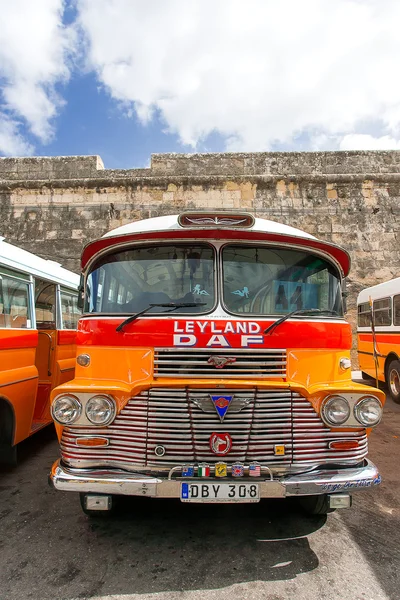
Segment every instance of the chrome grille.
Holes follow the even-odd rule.
[[[229,389],[153,388],[132,398],[109,427],[65,427],[61,442],[62,459],[72,466],[112,466],[132,470],[143,468],[162,471],[184,463],[202,462],[215,463],[219,460],[248,462],[257,461],[262,465],[283,469],[308,467],[324,463],[357,463],[367,455],[367,439],[363,428],[342,432],[333,432],[324,424],[307,399],[287,389],[263,390],[255,388],[241,389]],[[233,448],[226,457],[221,458],[212,453],[209,446],[209,439],[213,432],[230,434],[233,441]],[[234,394],[234,398],[222,424],[213,408],[213,413],[208,402],[209,394]],[[76,438],[83,435],[106,436],[109,440],[109,446],[101,448],[84,448],[76,446]],[[359,445],[357,449],[342,451],[329,448],[329,443],[340,439],[357,440]],[[277,456],[274,452],[274,445],[285,445],[285,456]],[[155,454],[156,445],[163,445],[166,449],[165,455],[159,458]]]
[[[188,378],[192,377],[203,378],[223,378],[227,377],[234,378],[286,378],[286,350],[280,349],[252,350],[234,349],[192,349],[188,348],[182,349],[163,349],[159,348],[155,350],[154,363],[154,375],[157,379],[161,377]],[[227,358],[228,360],[225,366],[218,368],[208,361],[218,357]],[[230,362],[233,358],[235,362]]]

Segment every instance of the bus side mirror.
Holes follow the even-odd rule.
[[[343,309],[345,314],[347,311],[347,299],[348,295],[347,288],[347,281],[348,280],[344,279],[342,281],[342,295]]]
[[[77,305],[80,310],[83,310],[84,304],[84,277],[81,273],[79,286],[78,288],[78,292]]]

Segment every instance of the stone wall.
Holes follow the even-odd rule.
[[[263,217],[301,228],[323,239],[337,243],[348,249],[352,258],[352,271],[349,280],[349,315],[354,324],[355,297],[361,288],[400,276],[400,152],[365,152],[283,153],[160,154],[152,156],[151,165],[149,169],[107,170],[98,156],[11,158],[0,158],[0,234],[8,241],[46,258],[58,261],[71,270],[79,271],[79,256],[84,244],[109,230],[134,220],[192,209],[243,209]]]

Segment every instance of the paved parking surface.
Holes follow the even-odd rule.
[[[302,516],[294,503],[278,501],[263,502],[258,505],[210,506],[183,505],[177,501],[158,501],[125,499],[118,514],[109,519],[93,522],[81,512],[77,495],[57,492],[46,486],[49,467],[58,452],[54,431],[50,427],[21,445],[19,466],[14,471],[0,471],[0,600],[38,599],[113,598],[208,600],[234,600],[333,599],[379,600],[400,598],[400,478],[398,474],[400,462],[400,407],[388,401],[383,422],[371,437],[370,456],[380,467],[383,479],[381,487],[355,493],[353,508],[315,519]]]

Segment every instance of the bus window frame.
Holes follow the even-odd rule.
[[[61,297],[62,293],[67,294],[73,297],[75,296],[78,301],[78,293],[69,288],[65,286],[61,286],[60,284],[57,284],[57,311],[58,315],[57,324],[57,330],[73,331],[77,331],[77,327],[72,329],[64,327],[63,321],[62,310],[62,302]],[[82,312],[80,312],[80,316],[77,321],[79,321],[79,319],[82,315]],[[77,306],[79,309],[78,305]]]
[[[87,280],[90,274],[98,268],[97,263],[108,256],[133,249],[140,248],[167,246],[182,246],[197,245],[207,247],[211,249],[213,253],[213,272],[214,294],[214,301],[213,305],[209,310],[193,313],[174,311],[174,315],[186,317],[196,317],[205,316],[213,313],[220,304],[219,288],[220,282],[217,268],[220,255],[220,242],[216,242],[205,240],[194,240],[170,239],[172,240],[151,243],[142,241],[121,246],[113,247],[108,252],[102,253],[94,260],[91,262],[90,267],[84,273],[84,297],[83,302],[85,307],[87,300]],[[96,317],[100,318],[129,316],[133,313],[127,312],[123,312],[113,313],[108,311],[103,313],[103,305],[105,298],[103,293],[101,300],[101,312],[97,311],[89,312],[82,309],[81,317]],[[142,316],[145,317],[166,317],[168,312],[156,312],[156,311]],[[102,285],[107,288],[108,280],[110,274],[105,273],[104,281]]]
[[[357,304],[357,327],[360,328],[371,328],[371,308],[369,304],[369,302],[363,302],[359,304]],[[359,321],[359,317],[362,313],[364,315],[368,314],[368,325],[361,325]],[[362,306],[367,306],[368,310],[360,312],[359,309]]]
[[[27,301],[27,321],[30,320],[30,327],[26,327],[12,328],[0,327],[2,329],[23,330],[21,331],[30,330],[35,330],[36,328],[35,301],[34,303],[34,279],[32,275],[7,267],[0,263],[0,276],[2,275],[11,279],[24,283],[28,286]]]
[[[61,291],[64,291],[69,294],[78,296],[78,291],[73,288],[70,288],[65,285],[62,285],[51,280],[46,278],[39,277],[37,276],[36,278],[45,283],[55,286],[55,304],[54,304],[56,312],[55,319],[55,331],[64,330],[71,331],[75,331],[78,329],[67,329],[63,327],[62,316],[61,295]],[[32,313],[34,317],[34,329],[38,329],[36,319],[36,307],[35,288],[36,290],[35,282],[35,276],[30,275],[31,285],[31,292],[33,305],[32,306]]]
[[[224,290],[223,253],[226,247],[237,246],[243,247],[245,246],[249,247],[260,246],[273,249],[294,250],[310,254],[318,257],[324,260],[334,268],[338,276],[338,281],[342,291],[342,283],[344,279],[342,273],[337,264],[323,253],[312,250],[306,247],[294,246],[289,246],[284,244],[268,243],[258,241],[252,242],[242,242],[236,241],[225,242],[218,247],[218,261],[219,271],[218,284],[220,293],[219,302],[224,311],[228,314],[238,318],[258,318],[273,319],[281,317],[285,314],[244,313],[234,312],[226,306],[224,299]],[[342,315],[323,315],[313,314],[311,317],[306,315],[302,318],[325,320],[345,320],[345,314],[343,298],[341,292],[342,310]]]
[[[398,321],[399,322],[396,322],[395,315],[395,299],[398,298],[400,303],[400,294],[394,294],[392,297],[392,324],[393,326],[400,327],[400,315]]]
[[[59,296],[58,289],[60,286],[59,284],[51,280],[42,277],[36,276],[34,279],[34,301],[35,323],[36,329],[43,331],[59,330],[60,328],[59,312],[58,299]],[[54,302],[55,312],[55,321],[54,319],[55,329],[45,328],[38,328],[37,324],[36,315],[36,303],[38,296],[36,296],[36,280],[40,281],[47,284],[45,288],[39,293],[42,293],[46,288],[50,286],[54,286],[55,290]]]
[[[393,296],[385,296],[381,298],[377,298],[373,299],[373,314],[374,324],[375,328],[379,328],[392,327],[393,325]],[[381,302],[385,300],[389,300],[389,307],[390,322],[388,323],[382,324],[378,324],[376,321],[376,310],[375,305],[377,302]],[[387,309],[378,309],[378,313],[380,311],[386,310]]]

